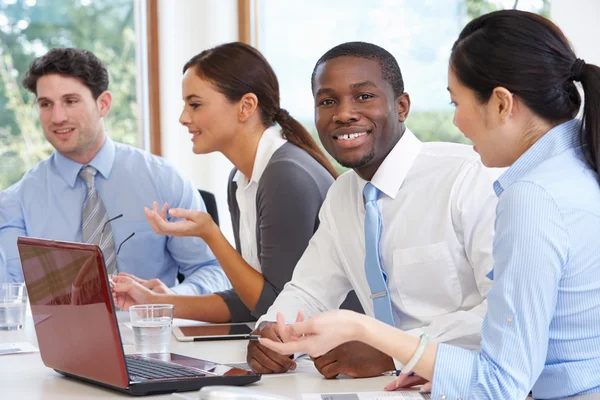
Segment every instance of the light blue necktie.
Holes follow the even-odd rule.
[[[382,223],[381,215],[377,206],[377,201],[380,191],[370,183],[367,183],[363,191],[363,195],[365,203],[365,219],[364,223],[365,235],[365,272],[370,289],[374,308],[374,314],[376,319],[395,327],[392,311],[391,301],[387,285],[387,278],[381,262],[379,247]]]

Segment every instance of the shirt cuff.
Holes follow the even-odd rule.
[[[439,344],[434,369],[431,398],[436,399],[444,398],[447,399],[467,399],[469,395],[469,389],[477,356],[476,352],[457,347],[444,344]]]

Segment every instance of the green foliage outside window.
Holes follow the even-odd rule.
[[[109,89],[113,95],[113,105],[105,126],[111,137],[118,141],[138,146],[137,92],[136,39],[134,28],[134,0],[0,0],[0,191],[18,181],[26,171],[51,154],[53,150],[44,137],[38,119],[35,97],[21,86],[22,79],[31,62],[54,47],[77,47],[92,51],[103,61],[109,70],[110,82]]]
[[[138,137],[138,113],[136,97],[136,36],[134,30],[134,0],[0,0],[0,191],[18,181],[27,170],[50,155],[53,149],[46,141],[39,126],[34,96],[24,90],[21,85],[22,78],[32,60],[54,47],[78,47],[92,51],[107,65],[111,81],[109,88],[113,95],[113,105],[105,126],[111,137],[118,141],[134,145],[140,145]],[[423,141],[445,141],[466,143],[467,141],[452,123],[453,112],[445,110],[411,111],[406,125]],[[464,0],[465,21],[456,21],[461,25],[482,14],[506,7],[506,1],[494,0]],[[540,10],[533,10],[549,18],[550,0],[542,0]],[[305,121],[307,126],[314,127],[312,121]],[[520,0],[515,0],[513,7],[518,7]]]

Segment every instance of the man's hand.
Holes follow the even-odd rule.
[[[341,345],[337,347],[325,354],[313,360],[316,368],[327,379],[335,378],[337,375],[342,374],[357,378],[360,377],[372,377],[380,375],[384,372],[394,370],[395,366],[392,358],[376,349],[361,342],[353,341]]]
[[[248,345],[247,356],[247,362],[253,371],[261,374],[282,373],[296,369],[296,363],[287,356],[278,353],[265,347],[257,341],[251,340]],[[271,322],[259,330],[255,330],[252,334],[257,334],[264,338],[268,338],[279,343],[280,339],[276,331],[276,324]]]

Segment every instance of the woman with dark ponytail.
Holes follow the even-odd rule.
[[[281,353],[306,352],[315,358],[346,341],[361,340],[405,364],[402,374],[388,389],[409,385],[420,378],[408,375],[411,371],[428,381],[434,399],[523,399],[531,392],[535,399],[600,399],[600,68],[577,58],[561,30],[548,19],[526,12],[510,10],[494,12],[477,18],[466,26],[455,43],[450,57],[448,87],[455,110],[454,123],[473,142],[485,166],[510,168],[493,184],[498,198],[493,249],[494,269],[489,276],[494,282],[488,296],[488,309],[482,325],[481,350],[477,352],[442,344],[428,344],[426,336],[415,338],[382,323],[354,313],[341,311],[321,315],[306,322],[285,326],[282,319],[277,327],[284,344],[260,338],[262,344]],[[584,96],[581,119],[582,100],[575,82],[581,82]]]
[[[180,120],[192,136],[194,154],[204,154],[217,151],[225,155],[234,165],[228,185],[228,199],[237,250],[232,247],[208,214],[200,211],[177,209],[159,212],[156,203],[153,210],[145,210],[148,220],[156,233],[178,236],[198,236],[208,244],[231,282],[233,290],[202,296],[173,296],[159,282],[143,281],[133,276],[119,276],[114,288],[116,304],[125,309],[131,304],[157,302],[174,304],[176,317],[214,322],[251,321],[265,313],[285,284],[291,279],[293,270],[319,223],[318,213],[327,191],[338,174],[306,129],[281,107],[278,80],[270,65],[256,49],[242,43],[228,43],[202,52],[188,61],[183,68],[183,98],[185,105]]]

